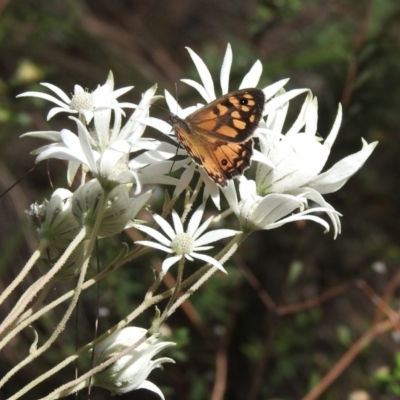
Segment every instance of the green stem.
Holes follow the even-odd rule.
[[[85,345],[73,354],[51,369],[31,382],[7,400],[16,400],[43,381],[56,373],[77,359],[81,355],[90,349],[91,349],[110,335],[115,332],[121,329],[131,322],[148,308],[167,298],[172,294],[172,290],[168,290],[162,294],[156,296],[150,299],[147,299],[129,315],[113,327],[104,333],[95,340]],[[63,390],[78,383],[76,380],[62,386]],[[83,375],[78,379],[78,381],[82,379]],[[89,377],[94,374],[91,374],[86,376]]]
[[[50,280],[45,286],[40,293],[37,299],[34,304],[15,321],[12,326],[8,326],[4,331],[4,338],[1,342],[0,350],[7,344],[9,340],[16,336],[21,330],[30,325],[30,323],[26,324],[23,328],[20,327],[27,319],[31,315],[42,305],[51,288],[53,287],[53,280]]]
[[[6,335],[0,344],[0,350],[18,333],[55,307],[72,297],[74,293],[74,290],[71,290],[44,307],[38,311],[30,317],[25,320],[17,325],[15,329],[11,333]],[[85,290],[90,287],[121,266],[122,266],[122,261],[114,265],[111,265],[94,277],[85,282],[82,286],[82,290]],[[140,248],[130,254],[132,254],[131,259],[135,258],[152,250],[148,248]],[[22,316],[18,319],[21,320]],[[29,313],[30,311],[26,312]]]
[[[152,327],[149,331],[150,334],[156,333],[158,330],[161,324],[161,322],[165,320],[167,315],[168,315],[168,310],[172,307],[173,303],[177,297],[179,291],[181,287],[183,272],[185,263],[185,259],[186,258],[182,257],[179,262],[178,270],[175,287],[174,286],[173,292],[169,300],[167,305],[164,310],[162,315],[161,316]]]
[[[0,334],[14,321],[18,318],[18,317],[24,310],[31,300],[36,296],[38,292],[42,290],[45,286],[62,267],[65,263],[71,254],[84,238],[86,233],[86,229],[82,227],[82,229],[72,242],[70,244],[60,258],[52,268],[43,276],[39,279],[30,287],[29,291],[23,298],[14,308],[8,315],[0,326]],[[1,347],[1,341],[0,343],[0,349]]]
[[[111,334],[127,325],[148,308],[167,298],[173,294],[172,290],[167,290],[161,294],[144,300],[141,305],[134,310],[130,315],[95,340],[79,349],[76,353],[70,356],[54,367],[46,373],[31,382],[8,400],[13,400],[17,399],[41,382],[54,374],[78,358],[82,354],[92,348]],[[196,290],[218,269],[215,267],[213,268],[206,264],[205,266],[181,283],[180,288],[182,289],[195,282],[191,288],[174,303],[163,318],[163,321],[169,316]],[[221,250],[216,257],[223,265],[237,249],[247,235],[242,233],[231,239],[230,243]],[[98,371],[98,366],[96,369],[91,371],[75,380],[64,385],[44,399],[53,399],[55,395],[83,381]],[[104,369],[122,355],[118,354],[115,360],[102,365]],[[98,280],[93,279],[89,286]],[[177,285],[173,290],[177,290]],[[160,317],[160,323],[162,322]]]
[[[183,212],[181,219],[182,223],[184,223],[186,219],[188,214],[192,208],[193,204],[197,197],[199,193],[202,186],[203,181],[201,177],[202,176],[200,176],[192,195],[190,198],[185,204]]]
[[[82,288],[88,267],[91,254],[95,245],[103,214],[107,204],[108,193],[103,193],[98,210],[99,210],[89,239],[85,246],[84,259],[72,300],[63,317],[53,333],[47,341],[38,349],[27,357],[6,374],[0,382],[0,387],[5,383],[18,371],[50,348],[50,347],[65,328],[66,324],[70,317],[78,301]],[[18,399],[20,396],[15,395],[12,398]]]
[[[130,353],[147,339],[147,331],[138,341],[123,351],[116,354],[101,364],[92,369],[78,378],[58,388],[48,395],[38,400],[50,400],[66,397],[62,394],[66,393],[70,388],[74,390],[76,386],[86,381],[91,377],[97,373],[100,372],[117,361],[121,357]],[[12,398],[8,399],[12,400]]]
[[[52,394],[51,400],[52,399],[53,400],[63,398],[75,393],[89,386],[89,379],[84,379],[78,383],[74,386],[70,387],[67,389],[61,392],[54,395]]]
[[[48,241],[43,240],[39,243],[38,247],[32,255],[24,267],[15,279],[8,285],[0,296],[0,306],[4,301],[11,293],[22,281],[34,265],[39,258],[43,251],[48,245]]]

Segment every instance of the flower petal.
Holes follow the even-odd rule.
[[[362,138],[363,144],[362,150],[344,158],[338,162],[331,168],[327,171],[321,174],[311,181],[308,186],[316,190],[322,194],[331,193],[340,189],[347,181],[354,174],[360,169],[371,154],[378,142],[374,142],[369,144]]]
[[[213,246],[203,246],[197,247],[197,246],[193,248],[193,251],[204,251],[209,250],[215,247]]]
[[[150,190],[149,190],[138,197],[133,199],[133,200],[131,208],[131,218],[135,218],[138,213],[143,207],[152,195],[154,191]]]
[[[162,264],[162,270],[165,274],[167,272],[172,265],[179,261],[182,257],[182,255],[174,255],[176,256],[172,256],[164,260]]]
[[[177,102],[174,96],[172,96],[166,89],[164,92],[165,96],[165,100],[171,113],[172,113],[181,117],[182,119],[182,109]]]
[[[145,389],[151,391],[156,394],[163,400],[165,400],[164,396],[160,389],[154,384],[151,382],[147,380],[144,380],[138,387],[137,389]]]
[[[311,92],[308,92],[305,100],[300,111],[296,120],[291,127],[287,132],[285,136],[287,137],[298,134],[302,128],[303,128],[306,123],[307,111],[313,99],[313,96]]]
[[[195,260],[188,254],[185,254],[184,257],[188,260],[192,262]]]
[[[289,102],[282,103],[278,108],[269,113],[266,122],[266,127],[273,132],[280,133],[283,131],[283,127],[287,114],[289,106]],[[277,92],[275,98],[277,98],[284,95],[285,93],[284,89],[282,89]],[[276,135],[275,138],[272,138],[274,143],[279,140],[279,135]],[[271,136],[268,131],[264,133],[267,133],[267,137]],[[263,131],[263,128],[258,131]]]
[[[207,103],[215,99],[216,99],[213,80],[209,70],[203,61],[194,51],[187,47],[186,47],[196,67],[204,87],[208,95]]]
[[[217,230],[209,231],[195,241],[195,246],[201,246],[206,244],[211,243],[224,238],[236,235],[240,233],[240,231],[237,231],[229,229],[219,229]]]
[[[74,117],[68,117],[76,122],[78,129],[78,134],[81,148],[87,160],[89,168],[93,172],[97,173],[97,167],[95,158],[94,153],[91,146],[91,137],[88,131],[85,127],[80,120]]]
[[[239,214],[239,207],[235,186],[233,182],[234,181],[229,181],[228,184],[222,191],[226,198],[228,202],[230,207],[235,214]]]
[[[321,206],[327,214],[331,220],[334,228],[334,238],[336,239],[337,235],[341,233],[341,227],[340,216],[330,204],[326,202],[322,195],[317,191],[309,187],[300,188],[290,191],[290,194],[297,196],[302,195],[308,199],[309,199]],[[335,211],[335,212],[328,211],[330,210]]]
[[[193,177],[195,169],[195,164],[191,161],[189,164],[182,174],[176,187],[173,194],[173,198],[177,198],[189,185]]]
[[[20,137],[32,137],[49,140],[52,141],[57,142],[61,141],[61,135],[59,131],[32,131],[21,135]]]
[[[336,118],[330,133],[329,134],[324,143],[324,145],[330,148],[332,147],[334,142],[336,138],[341,124],[342,118],[342,109],[341,104],[339,104],[338,111]]]
[[[327,222],[321,218],[315,216],[309,215],[304,215],[301,213],[297,214],[295,214],[286,218],[284,218],[273,224],[271,224],[266,228],[264,229],[274,229],[279,227],[287,223],[296,221],[307,220],[311,220],[320,224],[325,227],[325,232],[329,231],[329,226]]]
[[[166,247],[158,243],[153,242],[149,241],[141,240],[142,241],[137,241],[134,243],[139,244],[145,246],[154,248],[168,253],[172,253],[172,250],[168,247]]]
[[[69,106],[70,100],[67,101],[66,104],[61,101],[53,96],[45,93],[37,92],[30,92],[30,91],[18,95],[17,98],[24,97],[36,97],[44,99],[54,103],[65,109],[69,109]]]
[[[258,84],[262,73],[262,63],[258,60],[257,60],[250,70],[245,76],[242,81],[239,87],[239,89],[243,89],[248,88],[257,87]]]
[[[310,104],[310,106],[307,110],[306,120],[305,133],[308,135],[315,136],[316,132],[317,132],[318,112],[318,104],[317,99],[315,96],[314,98]]]
[[[208,93],[204,87],[199,83],[191,79],[181,79],[181,82],[185,83],[190,86],[197,90],[203,99],[208,103],[212,101],[212,99],[210,98]]]
[[[272,111],[280,107],[285,103],[297,96],[305,92],[310,91],[307,89],[295,89],[287,92],[282,95],[279,96],[274,98],[268,102],[266,104],[264,108],[263,115],[263,116],[267,115]]]
[[[210,178],[203,168],[198,168],[198,172],[200,173],[201,178],[205,184],[204,190],[203,193],[203,202],[204,202],[210,197],[218,210],[220,210],[220,189],[218,185]]]
[[[73,162],[72,160],[68,162],[67,175],[67,181],[69,186],[71,186],[74,179],[79,168],[81,164],[80,162],[74,161]]]
[[[188,226],[186,232],[192,236],[196,239],[196,237],[194,237],[194,235],[199,226],[204,213],[205,205],[205,203],[202,203],[195,211],[192,216],[188,224]]]
[[[78,113],[78,111],[76,110],[69,109],[62,107],[55,107],[51,109],[50,109],[47,115],[46,120],[48,121],[53,117],[58,114],[63,112],[72,113]]]
[[[314,179],[323,168],[329,155],[329,149],[321,144],[316,136],[310,136],[306,134],[297,134],[281,141],[273,153],[268,154],[276,167],[269,175],[264,177],[264,187],[271,186],[267,191],[274,192],[284,192],[291,189],[305,185]]]
[[[208,263],[216,267],[220,270],[225,273],[227,273],[227,272],[222,265],[222,264],[213,258],[207,255],[199,253],[191,252],[190,255],[195,258],[199,259]]]
[[[194,240],[196,240],[208,227],[212,221],[214,217],[215,216],[210,216],[207,220],[203,222],[203,223],[192,235]],[[205,204],[204,202],[203,204]]]
[[[172,217],[175,230],[176,234],[183,233],[184,231],[182,223],[179,216],[175,210],[172,210]]]
[[[135,224],[131,225],[137,229],[151,236],[158,241],[168,247],[170,246],[171,242],[171,241],[164,237],[161,233],[150,227],[145,225]]]
[[[303,207],[303,202],[298,197],[282,194],[270,194],[265,196],[261,202],[257,206],[253,212],[251,218],[251,222],[255,223],[259,228],[263,229],[267,229],[267,227],[297,209]]]
[[[67,94],[62,90],[56,86],[52,84],[48,83],[41,83],[41,85],[46,87],[53,91],[55,93],[67,104],[69,104],[71,100],[69,98]]]
[[[222,93],[223,95],[228,93],[229,89],[229,79],[232,62],[232,51],[230,43],[228,43],[224,58],[221,69],[220,76],[220,80]]]
[[[286,78],[272,84],[268,86],[263,89],[266,99],[267,100],[268,100],[276,94],[279,90],[283,88],[283,87],[289,80],[289,78]]]
[[[153,214],[153,218],[166,234],[172,240],[176,235],[170,224],[164,219],[160,216],[156,214]]]

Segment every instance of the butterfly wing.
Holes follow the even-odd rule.
[[[182,145],[186,150],[192,159],[198,164],[203,167],[212,180],[222,187],[227,186],[227,180],[242,174],[250,165],[253,147],[253,140],[251,139],[241,143],[222,141],[213,136],[209,136],[192,133],[188,133],[188,127],[186,121],[175,116],[171,118],[176,133]]]
[[[265,96],[262,90],[255,88],[234,91],[217,99],[191,114],[186,119],[188,125],[199,134],[206,134],[227,142],[243,142],[249,139],[258,125],[261,118],[265,102]]]
[[[253,148],[253,141],[251,137],[261,118],[265,100],[265,96],[262,90],[253,88],[232,92],[208,104],[190,115],[184,120],[173,114],[170,118],[170,122],[181,143],[195,162],[203,167],[212,180],[223,187],[227,185],[227,180],[243,173],[250,165]]]
[[[227,180],[234,178],[236,176],[241,175],[250,166],[253,147],[253,140],[249,139],[248,141],[241,143],[237,143],[229,142],[221,143],[212,148],[210,156],[206,158],[202,165],[205,170],[212,180],[222,187],[227,186]]]

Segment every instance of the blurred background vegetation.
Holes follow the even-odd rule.
[[[230,87],[234,89],[257,58],[264,64],[261,87],[289,76],[288,89],[309,87],[319,99],[319,133],[325,138],[334,120],[339,102],[344,106],[344,120],[327,167],[361,148],[361,139],[381,142],[364,167],[338,192],[325,197],[342,215],[342,233],[335,241],[330,233],[323,235],[321,227],[311,223],[290,224],[274,230],[254,233],[227,266],[229,276],[216,275],[169,320],[170,338],[179,345],[167,354],[178,362],[152,374],[149,379],[160,386],[168,399],[185,400],[221,399],[238,400],[316,399],[333,400],[399,399],[400,392],[400,334],[392,329],[380,329],[384,311],[400,308],[400,227],[398,214],[400,195],[400,2],[396,0],[145,0],[69,0],[0,0],[0,183],[2,192],[32,167],[35,159],[28,153],[43,144],[33,139],[19,139],[20,134],[35,130],[57,130],[74,124],[62,115],[45,122],[50,103],[32,98],[14,99],[17,94],[30,90],[46,91],[38,82],[54,83],[70,95],[75,83],[92,90],[104,82],[112,69],[117,88],[134,84],[135,88],[120,100],[138,103],[142,92],[157,82],[162,95],[164,87],[174,94],[176,83],[180,103],[185,106],[201,100],[195,91],[178,82],[182,78],[199,79],[184,46],[190,47],[206,61],[216,82],[227,43],[232,45],[234,57]],[[54,160],[41,164],[1,200],[0,255],[1,290],[11,281],[35,248],[37,240],[28,231],[24,210],[52,192],[48,171],[55,186],[66,186],[65,164]],[[117,322],[139,303],[152,278],[149,263],[160,263],[159,254],[115,271],[100,287],[100,305],[106,312],[100,320],[101,333]],[[80,305],[78,330],[72,321],[54,348],[15,376],[0,395],[4,399],[74,351],[76,330],[79,347],[91,339],[96,311],[96,290],[85,292]],[[26,330],[1,353],[0,375],[25,357],[34,334]],[[26,398],[35,399],[74,377],[73,365],[30,393]],[[66,306],[61,306],[34,326],[42,342],[59,320]],[[151,393],[139,391],[124,395],[120,399],[156,399]],[[102,264],[113,257],[110,246],[100,248]],[[109,399],[109,392],[95,388],[92,399]],[[152,312],[138,319],[137,324],[147,328]],[[71,287],[61,283],[52,295],[57,296]],[[169,113],[154,108],[154,114],[166,119]],[[24,284],[28,285],[41,274],[36,270]],[[291,107],[291,116],[299,111],[300,100]],[[23,286],[11,300],[15,301],[24,290]],[[127,234],[123,239],[132,244]],[[310,392],[316,386],[320,392]],[[78,398],[88,398],[83,392]]]

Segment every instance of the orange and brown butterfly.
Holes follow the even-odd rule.
[[[253,149],[253,143],[252,136],[261,119],[265,102],[265,95],[261,89],[249,88],[234,91],[222,96],[182,119],[175,115],[171,115],[170,122],[180,142],[194,161],[202,167],[213,181],[222,187],[226,186],[228,180],[243,173],[250,166]]]

